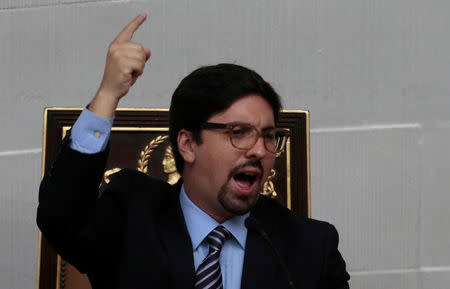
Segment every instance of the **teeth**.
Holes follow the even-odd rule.
[[[257,176],[257,174],[255,173],[239,173],[234,176],[241,176],[249,178],[253,178]]]
[[[259,173],[253,172],[241,172],[237,174],[244,174],[250,176],[255,176]]]
[[[256,180],[256,176],[252,174],[252,175],[244,173],[240,173],[240,174],[235,175],[235,179],[241,182],[252,183]]]

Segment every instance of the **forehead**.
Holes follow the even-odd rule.
[[[255,94],[250,94],[239,99],[232,104],[229,108],[224,111],[214,115],[209,120],[209,121],[226,123],[231,122],[241,122],[248,123],[261,128],[274,126],[274,115],[273,110],[269,103],[265,99],[259,95]]]

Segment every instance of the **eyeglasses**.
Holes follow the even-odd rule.
[[[264,145],[267,150],[272,153],[277,153],[282,152],[285,147],[286,142],[290,134],[289,130],[278,128],[270,128],[264,129],[260,132],[257,128],[250,124],[237,122],[229,123],[218,123],[206,122],[201,125],[202,129],[210,130],[217,129],[227,129],[226,133],[229,135],[231,144],[236,148],[244,150],[247,150],[253,147],[261,136],[263,137]]]

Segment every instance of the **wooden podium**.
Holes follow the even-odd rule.
[[[115,118],[110,138],[111,149],[106,168],[103,182],[107,184],[110,175],[123,168],[131,168],[172,183],[180,177],[174,168],[173,156],[168,143],[168,128],[169,122],[167,109],[118,109]],[[269,178],[264,185],[263,193],[276,199],[301,216],[310,216],[309,122],[309,112],[303,111],[283,110],[280,115],[277,126],[283,128],[289,129],[291,133],[284,152],[277,155],[276,163]],[[39,244],[37,283],[37,289],[91,289],[87,276],[80,273],[72,266],[55,253],[44,237],[40,233]],[[44,112],[44,125],[42,167],[42,175],[51,162],[58,146],[81,112],[82,108],[46,108]]]

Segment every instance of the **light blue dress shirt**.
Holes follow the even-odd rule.
[[[244,224],[245,219],[249,216],[249,213],[241,216],[236,216],[221,224],[232,233],[232,237],[224,243],[220,256],[220,264],[222,272],[224,289],[240,289],[247,234],[247,230]],[[104,119],[96,115],[85,108],[72,128],[71,135],[71,148],[80,152],[90,154],[97,153],[105,149],[109,138],[114,118]],[[193,254],[195,269],[197,269],[209,251],[209,246],[205,238],[219,223],[208,215],[198,207],[190,200],[182,186],[179,198],[184,217],[191,240],[193,248]]]
[[[223,278],[223,284],[225,289],[240,289],[245,249],[245,244],[247,236],[247,231],[244,222],[250,213],[244,215],[232,217],[220,225],[223,225],[233,236],[225,242],[221,251],[219,260]],[[209,245],[205,237],[220,224],[203,211],[192,202],[187,195],[183,186],[180,193],[180,203],[186,223],[188,231],[190,235],[193,248],[195,270],[196,270],[203,260],[208,255],[209,249]]]
[[[102,151],[106,148],[113,123],[114,118],[110,118],[104,119],[96,115],[87,109],[85,107],[72,128],[71,133],[71,148],[82,153],[93,154]]]

